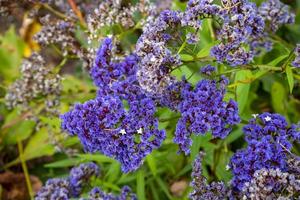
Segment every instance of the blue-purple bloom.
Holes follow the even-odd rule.
[[[154,101],[146,96],[140,87],[136,78],[137,66],[138,58],[134,55],[126,56],[123,61],[118,62],[112,61],[113,40],[110,38],[105,38],[96,55],[95,63],[90,73],[98,90],[97,97],[93,100],[88,101],[82,104],[76,104],[72,110],[61,116],[62,120],[62,128],[68,131],[72,136],[77,134],[86,151],[91,152],[100,152],[119,161],[124,172],[132,171],[138,168],[142,163],[145,156],[160,146],[165,137],[165,132],[158,129],[158,121],[154,115],[156,111],[156,105]],[[124,100],[129,106],[128,110],[124,105]]]
[[[104,97],[99,97],[94,100],[87,101],[83,104],[76,104],[74,109],[62,115],[62,128],[68,131],[70,134],[78,136],[86,151],[91,152],[100,152],[119,161],[122,165],[122,170],[125,172],[136,170],[142,163],[144,157],[154,149],[160,146],[165,137],[165,132],[161,130],[158,130],[158,121],[154,116],[156,110],[154,102],[150,99],[146,98],[129,102],[129,110],[127,111],[124,107],[120,98],[111,96]]]
[[[211,76],[213,72],[214,73],[216,70],[216,68],[215,67],[211,65],[209,65],[202,67],[200,70],[201,74],[208,76]]]
[[[264,19],[264,20],[269,22],[270,29],[274,32],[279,28],[279,26],[286,24],[290,24],[294,23],[295,19],[295,14],[293,14],[290,10],[289,6],[288,6],[284,4],[279,0],[268,0],[264,2],[263,2],[259,8],[259,13]]]
[[[50,179],[46,182],[45,186],[42,187],[36,195],[35,198],[35,200],[43,200],[47,199],[48,200],[55,200],[59,199],[62,200],[69,200],[69,199],[71,196],[71,194],[68,180],[64,179],[56,178],[52,178],[54,179]]]
[[[89,163],[84,163],[77,167],[72,168],[70,172],[69,177],[65,178],[57,178],[49,179],[46,183],[35,196],[35,200],[58,200],[56,199],[63,200],[68,200],[72,197],[77,197],[81,194],[82,188],[89,180],[92,176],[98,176],[99,174],[99,167],[95,164],[91,162]]]
[[[166,34],[167,29],[173,29],[180,25],[180,12],[175,11],[165,10],[154,20],[146,25],[143,29],[143,33],[137,42],[135,51],[139,59],[137,75],[137,79],[141,88],[149,94],[147,95],[159,96],[163,94],[166,88],[175,82],[175,78],[169,75],[172,68],[178,66],[181,62],[179,56],[175,53],[173,54],[170,49],[167,48],[167,42],[171,39],[170,35]]]
[[[263,168],[270,169],[279,169],[284,172],[287,170],[287,155],[290,151],[292,147],[292,141],[299,141],[300,130],[298,125],[292,125],[289,127],[284,117],[278,114],[263,113],[250,120],[248,125],[244,126],[243,130],[245,134],[245,138],[248,144],[247,148],[240,150],[234,154],[231,160],[230,166],[233,172],[234,176],[232,181],[232,185],[235,190],[241,191],[245,182],[250,182],[253,177],[254,172]]]
[[[219,12],[219,17],[223,20],[222,25],[217,35],[221,43],[213,47],[211,51],[211,55],[215,57],[217,61],[222,62],[226,61],[228,63],[232,66],[243,65],[249,63],[254,58],[255,52],[246,48],[251,46],[251,44],[262,37],[263,37],[264,25],[265,25],[262,17],[258,13],[256,5],[245,0],[236,0],[231,2],[231,4],[226,6]]]
[[[69,179],[68,179],[70,184],[69,186],[71,190],[72,194],[72,196],[77,197],[80,195],[83,187],[83,184],[87,182],[93,176],[99,176],[100,170],[99,172],[99,168],[95,163],[89,162],[91,163],[85,163],[81,164],[77,167],[72,168],[70,172]]]
[[[227,189],[224,183],[222,182],[213,182],[209,184],[208,183],[205,177],[203,176],[202,171],[202,158],[204,155],[203,151],[202,153],[201,151],[194,161],[193,165],[192,178],[191,186],[193,189],[189,196],[191,200],[222,200],[226,199],[227,193]]]
[[[181,93],[182,100],[179,105],[178,109],[181,113],[181,117],[178,121],[176,128],[174,142],[180,145],[180,150],[187,154],[191,151],[189,149],[192,143],[191,136],[193,133],[197,135],[206,133],[210,130],[214,137],[225,138],[229,133],[233,125],[239,123],[240,119],[238,115],[238,107],[236,102],[231,99],[227,102],[224,101],[225,89],[228,81],[225,77],[221,77],[220,81],[205,79],[198,82],[194,89],[191,87],[186,87]]]
[[[295,60],[292,62],[292,65],[295,67],[300,68],[300,44],[297,44],[296,49],[295,47],[295,52],[294,52],[296,56]]]
[[[128,186],[124,186],[122,189],[121,194],[118,196],[115,195],[111,193],[106,193],[99,188],[97,187],[94,188],[90,191],[88,200],[137,200],[137,199],[136,195],[132,193],[130,188]]]

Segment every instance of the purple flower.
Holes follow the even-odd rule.
[[[69,177],[70,189],[72,193],[72,196],[77,197],[79,196],[82,190],[83,184],[87,182],[93,176],[98,176],[100,172],[100,170],[98,166],[94,163],[90,162],[91,163],[84,163],[78,166],[71,169]]]
[[[136,195],[132,193],[130,188],[128,186],[124,186],[122,189],[121,194],[118,196],[115,195],[111,193],[107,193],[103,192],[100,188],[96,187],[91,190],[89,194],[89,200],[137,200],[137,199]]]
[[[107,96],[105,97],[99,97],[94,100],[91,100],[83,104],[76,104],[73,110],[70,111],[61,116],[62,120],[62,128],[68,131],[70,134],[78,136],[86,151],[93,152],[100,152],[119,161],[122,165],[122,170],[125,172],[136,170],[142,163],[145,156],[160,146],[165,137],[165,132],[161,130],[158,130],[158,121],[154,116],[156,110],[154,102],[148,98],[128,102],[129,104],[129,110],[127,111],[119,97]]]
[[[202,153],[201,151],[198,156],[196,158],[193,164],[192,179],[191,185],[193,189],[189,196],[191,200],[221,200],[226,199],[227,192],[227,188],[223,182],[213,182],[209,184],[207,182],[206,178],[203,176],[202,171],[202,158],[204,155],[203,151]]]
[[[178,121],[176,128],[174,142],[179,144],[181,150],[187,154],[190,152],[189,148],[192,142],[190,137],[192,133],[199,134],[204,134],[211,130],[213,137],[225,138],[229,133],[233,125],[239,123],[240,119],[238,115],[238,108],[236,102],[231,99],[228,103],[224,101],[225,87],[227,84],[227,79],[223,77],[219,81],[204,79],[198,82],[198,83],[194,89],[186,87],[186,89],[182,91],[181,96],[182,100],[179,105],[179,110],[181,114],[181,117]]]
[[[214,66],[208,65],[203,67],[200,69],[200,72],[204,75],[211,76],[214,71],[215,73],[216,69]]]
[[[293,14],[290,10],[288,6],[280,2],[280,0],[268,0],[265,2],[263,2],[259,8],[259,13],[264,19],[264,20],[269,22],[271,30],[274,32],[278,30],[279,26],[283,25],[284,24],[290,24],[294,23],[295,19],[295,14]]]
[[[296,57],[294,61],[292,63],[293,66],[299,68],[300,68],[300,44],[297,44],[296,48],[295,49],[295,53]]]
[[[56,199],[65,200],[70,200],[68,199],[72,196],[71,195],[69,188],[69,183],[67,180],[58,178],[52,178],[54,179],[50,179],[46,182],[45,186],[42,187],[36,195],[35,198],[35,200],[46,200],[44,199],[51,200],[58,200]]]
[[[230,165],[233,171],[234,177],[232,181],[232,185],[235,190],[241,191],[245,182],[249,182],[252,178],[255,171],[265,168],[268,169],[275,169],[277,168],[283,171],[283,172],[287,170],[287,155],[292,147],[291,141],[297,139],[299,142],[299,133],[300,135],[299,127],[295,125],[289,127],[284,117],[278,114],[264,113],[250,120],[248,125],[244,126],[243,130],[245,134],[245,138],[248,144],[247,148],[237,151],[232,158]]]

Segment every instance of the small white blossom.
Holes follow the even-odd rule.
[[[230,170],[230,166],[228,165],[226,165],[226,169],[227,171]]]
[[[252,114],[252,117],[256,119],[257,118],[259,114]]]
[[[119,133],[123,135],[127,134],[126,133],[125,129],[121,129]]]
[[[266,122],[267,122],[272,120],[270,116],[268,116],[264,118]]]
[[[143,133],[143,129],[141,128],[140,127],[137,131],[138,134],[142,134]]]

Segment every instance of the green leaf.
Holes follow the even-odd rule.
[[[243,134],[242,127],[240,126],[238,126],[238,128],[234,130],[224,139],[224,143],[228,143],[229,144],[233,142],[239,138],[243,136]]]
[[[108,163],[115,162],[115,160],[111,158],[101,154],[90,154],[86,153],[88,154],[79,154],[75,155],[82,159],[88,161],[94,161],[100,163]]]
[[[4,142],[6,144],[15,144],[19,141],[22,141],[26,139],[31,135],[34,130],[35,124],[35,122],[30,120],[25,120],[16,124],[9,128],[9,130],[5,133]]]
[[[171,199],[172,199],[172,196],[169,192],[169,191],[168,187],[164,181],[161,181],[163,180],[159,177],[156,177],[155,179],[159,186],[163,191],[168,198]]]
[[[157,169],[155,157],[151,154],[149,154],[148,156],[147,154],[146,160],[148,165],[150,169],[152,174],[154,175],[152,176],[156,176],[157,174]]]
[[[48,142],[48,135],[47,130],[46,128],[42,128],[30,138],[30,139],[24,150],[24,154],[23,155],[26,160],[27,160],[44,156],[49,156],[54,154],[55,150],[53,146],[49,143]]]
[[[62,168],[69,167],[77,165],[83,161],[81,158],[69,158],[62,160],[53,162],[48,164],[45,164],[44,167],[49,168]]]
[[[248,83],[253,77],[251,71],[249,70],[242,70],[238,72],[237,71],[235,79],[235,83],[237,83],[236,92],[236,97],[239,108],[239,113],[242,114],[247,103],[248,96],[250,88],[250,83]]]
[[[210,55],[210,51],[212,47],[216,45],[218,42],[216,41],[213,42],[208,44],[198,52],[196,57],[199,58],[201,58],[206,57]]]
[[[282,84],[281,84],[278,82],[274,82],[272,85],[271,91],[272,103],[273,109],[278,113],[283,114],[285,113],[285,109],[284,102],[286,95],[285,89]]]
[[[112,183],[116,182],[116,181],[120,176],[120,163],[118,162],[113,162],[110,166],[108,171],[105,176],[108,181],[108,182]]]
[[[0,61],[1,59],[0,66],[0,74],[4,76],[5,77],[5,81],[9,81],[10,82],[15,79],[18,75],[19,67],[21,63],[23,54],[25,47],[25,43],[18,35],[14,27],[12,26],[11,26],[8,31],[4,34],[4,36],[0,38]]]
[[[267,64],[268,65],[275,66],[281,62],[282,61],[290,55],[287,54],[285,55],[283,55],[278,57]]]
[[[137,178],[136,176],[137,184],[137,196],[139,200],[146,200],[145,193],[145,178],[144,171],[141,169],[139,169],[137,173]]]
[[[219,180],[225,180],[223,181],[227,182],[231,179],[232,175],[230,171],[228,170],[226,170],[226,165],[228,165],[230,159],[233,153],[228,151],[227,152],[223,150],[220,154],[220,156],[218,160],[218,165],[216,167],[216,174]]]
[[[180,56],[181,60],[186,62],[189,61],[193,61],[194,59],[194,57],[188,54],[180,54]]]
[[[290,65],[287,65],[286,68],[286,74],[288,82],[289,88],[290,93],[292,94],[293,89],[294,85],[294,79],[292,70]]]
[[[197,135],[193,134],[192,137],[192,143],[190,157],[191,155],[191,160],[194,160],[197,155],[198,155],[200,148],[203,138],[203,136],[201,135]]]

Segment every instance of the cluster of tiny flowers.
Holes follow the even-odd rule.
[[[251,181],[245,183],[242,191],[243,195],[243,199],[249,199],[253,200],[260,199],[276,199],[280,200],[285,199],[299,199],[300,197],[299,190],[300,192],[300,178],[299,174],[295,176],[294,174],[286,173],[288,172],[283,172],[279,169],[268,169],[264,168],[256,171],[255,172]]]
[[[105,38],[103,41],[101,46],[97,52],[94,63],[94,65],[90,71],[90,73],[95,85],[99,88],[98,91],[98,96],[104,96],[109,94],[121,96],[123,99],[130,100],[139,99],[144,96],[140,88],[136,79],[137,63],[137,57],[134,55],[129,55],[124,58],[123,61],[117,62],[113,61],[114,51],[115,47],[112,38]]]
[[[65,179],[55,178],[51,179],[50,179],[46,182],[45,186],[42,187],[36,195],[35,198],[35,200],[46,200],[44,199],[51,200],[58,200],[56,199],[64,200],[68,200],[70,196],[70,189],[69,181]]]
[[[132,27],[135,25],[134,16],[134,12],[138,12],[142,14],[149,15],[154,10],[154,6],[147,0],[142,0],[135,4],[137,5],[132,5],[121,0],[105,0],[99,4],[98,8],[96,8],[92,14],[88,16],[88,23],[89,29],[92,33],[96,33],[99,29],[105,26],[111,26],[115,24],[119,24],[123,27],[128,28]]]
[[[42,18],[41,19],[42,28],[40,32],[36,34],[34,38],[39,44],[43,46],[51,44],[58,45],[62,51],[63,55],[66,55],[70,53],[76,54],[79,47],[79,44],[75,38],[75,27],[73,23],[73,22],[65,20],[58,20],[52,19],[50,15],[47,15]]]
[[[200,70],[201,74],[208,76],[211,76],[216,70],[216,68],[214,66],[209,65],[202,67]]]
[[[82,164],[77,167],[71,169],[69,177],[69,181],[72,195],[76,197],[79,196],[82,190],[83,186],[84,183],[88,182],[89,178],[93,176],[99,176],[100,171],[98,166],[94,163],[90,162],[92,163],[86,163]]]
[[[114,158],[122,164],[122,171],[127,172],[137,169],[142,163],[145,156],[160,146],[165,137],[165,132],[158,129],[158,121],[154,115],[156,111],[155,102],[143,94],[136,80],[136,66],[137,60],[134,55],[130,55],[120,62],[115,62],[111,61],[111,57],[113,46],[113,42],[111,38],[106,38],[103,42],[97,53],[94,65],[90,72],[95,84],[98,88],[98,94],[96,98],[83,104],[76,104],[73,110],[61,116],[62,120],[62,128],[66,130],[73,135],[78,135],[85,149],[90,152],[94,152],[99,151],[106,155]],[[122,100],[128,101],[129,109],[124,108]]]
[[[31,3],[35,2],[35,0],[0,0],[0,17],[3,16],[8,16],[12,13],[13,13],[16,8],[28,9],[29,6],[30,8]]]
[[[201,151],[198,156],[196,158],[193,164],[192,179],[191,186],[193,189],[189,196],[191,200],[222,200],[226,199],[227,193],[227,189],[224,183],[222,182],[213,182],[209,184],[207,182],[206,178],[203,176],[202,171],[202,158],[204,155],[203,151],[202,153]]]
[[[166,88],[175,82],[174,77],[171,77],[169,73],[172,67],[176,67],[181,63],[180,59],[178,55],[173,55],[171,51],[167,47],[166,43],[171,39],[171,35],[166,33],[167,29],[174,30],[180,23],[180,19],[179,12],[166,10],[162,12],[159,16],[150,22],[145,25],[143,29],[143,33],[138,40],[136,46],[136,53],[139,58],[139,68],[137,74],[137,78],[142,89],[146,90],[149,94],[158,95],[156,96],[162,95]]]
[[[56,178],[50,179],[46,182],[45,186],[43,186],[35,196],[35,200],[56,200],[58,199],[63,200],[67,200],[71,198],[72,197],[78,197],[82,189],[83,185],[83,184],[87,183],[92,176],[98,176],[99,174],[99,168],[96,164],[92,163],[84,163],[77,167],[72,168],[72,169],[68,178]]]
[[[122,189],[121,194],[117,196],[111,193],[107,193],[103,192],[100,188],[97,187],[92,189],[87,200],[137,200],[137,199],[136,195],[132,193],[130,188],[128,186],[124,186]]]
[[[256,5],[245,0],[236,0],[228,2],[222,0],[223,4],[227,3],[229,5],[223,5],[223,8],[219,12],[219,17],[222,19],[223,23],[218,33],[218,39],[222,42],[211,49],[212,56],[216,57],[217,61],[221,62],[225,61],[232,66],[234,66],[246,64],[252,60],[255,54],[252,48],[252,43],[263,36],[264,26],[264,22],[262,17],[258,13]],[[248,51],[246,47],[250,47]]]
[[[299,68],[300,68],[300,44],[297,44],[296,48],[295,49],[295,53],[296,57],[294,61],[292,63],[293,66]]]
[[[245,138],[248,144],[248,147],[235,153],[231,160],[230,164],[234,177],[231,184],[234,190],[240,191],[243,189],[245,182],[250,182],[253,177],[255,171],[265,168],[268,169],[279,169],[284,172],[288,170],[287,161],[287,155],[290,151],[292,147],[291,141],[300,141],[299,134],[300,136],[300,131],[299,126],[293,124],[289,127],[284,117],[278,114],[262,113],[264,114],[256,115],[250,120],[248,125],[244,126],[243,130],[245,134]]]
[[[161,144],[165,137],[165,132],[158,130],[158,122],[154,115],[156,109],[153,101],[147,98],[130,102],[128,112],[124,107],[122,101],[117,97],[108,96],[104,97],[99,97],[94,100],[91,100],[83,104],[76,104],[73,110],[63,115],[62,116],[63,123],[62,124],[63,129],[74,135],[77,134],[81,141],[87,151],[92,152],[100,151],[101,153],[114,158],[122,164],[122,171],[127,172],[137,169],[142,163],[144,157],[151,152],[154,148],[158,148]]]
[[[269,22],[270,28],[273,32],[277,31],[278,27],[284,24],[290,24],[294,23],[295,19],[295,14],[291,13],[289,7],[281,2],[280,0],[268,0],[265,2],[263,2],[259,8],[259,14],[263,17],[265,21]]]
[[[204,79],[198,82],[194,89],[186,87],[181,93],[182,100],[179,105],[179,110],[181,114],[181,117],[178,121],[176,128],[174,142],[179,144],[181,150],[187,154],[189,153],[192,141],[191,138],[192,133],[199,134],[204,134],[210,131],[214,137],[225,138],[229,133],[233,125],[239,123],[240,119],[238,115],[238,107],[236,102],[231,99],[227,102],[224,101],[225,89],[228,81],[224,76],[219,81],[207,79]]]
[[[42,56],[34,52],[29,58],[24,60],[21,66],[21,71],[22,77],[16,81],[9,87],[8,92],[6,96],[6,102],[8,107],[12,108],[20,106],[24,109],[29,109],[29,104],[32,100],[41,96],[45,96],[46,98],[45,103],[46,107],[49,111],[56,107],[59,103],[58,99],[60,94],[61,89],[60,84],[61,79],[59,75],[56,74],[51,71],[52,69],[47,66]]]

